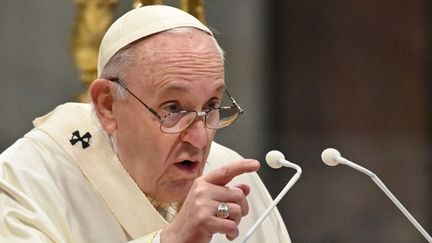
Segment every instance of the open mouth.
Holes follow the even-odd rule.
[[[198,165],[199,163],[196,161],[187,160],[183,160],[183,161],[176,163],[176,166],[180,169],[189,171],[193,171]]]

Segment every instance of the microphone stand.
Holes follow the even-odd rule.
[[[378,186],[391,200],[398,208],[409,220],[423,236],[426,240],[430,243],[432,242],[432,238],[431,237],[425,230],[408,211],[398,200],[390,191],[379,178],[377,175],[367,169],[352,162],[340,156],[336,156],[335,159],[339,161],[339,162],[355,169],[369,176]]]
[[[257,228],[264,220],[269,214],[270,212],[279,202],[286,194],[295,183],[300,178],[302,171],[301,167],[284,159],[280,158],[278,162],[282,165],[288,167],[295,169],[297,171],[295,175],[292,177],[288,183],[274,200],[272,203],[260,217],[257,221],[246,234],[241,243],[245,243],[252,235],[256,230]]]

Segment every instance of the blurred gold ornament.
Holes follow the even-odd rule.
[[[88,93],[89,84],[97,77],[97,62],[99,46],[103,36],[113,20],[113,10],[118,0],[75,0],[77,7],[77,13],[75,19],[75,23],[72,41],[72,47],[75,64],[80,73],[80,79],[86,91],[76,97],[76,100],[82,102],[88,102],[90,99]]]
[[[203,2],[202,0],[180,0],[180,7],[182,10],[187,12],[191,14],[205,24],[205,20]],[[133,8],[137,8],[146,5],[162,4],[162,0],[134,0]]]
[[[194,16],[198,19],[204,24],[205,24],[205,19],[204,12],[203,1],[201,0],[181,0],[181,9],[184,11],[189,13]]]
[[[133,7],[133,8],[137,8],[141,7],[145,5],[158,5],[162,3],[162,1],[160,0],[134,0]]]

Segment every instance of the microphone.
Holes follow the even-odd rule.
[[[288,183],[274,200],[271,204],[260,217],[257,221],[246,234],[242,241],[244,243],[248,240],[269,214],[270,212],[279,202],[286,194],[290,189],[297,181],[300,178],[302,171],[301,167],[293,163],[286,160],[284,155],[280,151],[274,150],[268,152],[265,158],[266,162],[271,168],[278,169],[282,167],[287,167],[295,169],[298,172],[292,177]]]
[[[327,148],[322,152],[321,157],[324,163],[330,166],[335,166],[339,164],[344,164],[361,172],[369,176],[379,187],[391,200],[398,208],[410,221],[423,236],[428,242],[432,242],[432,238],[407,210],[405,208],[398,200],[389,190],[379,178],[372,172],[367,169],[352,162],[346,159],[341,156],[340,152],[333,148]]]

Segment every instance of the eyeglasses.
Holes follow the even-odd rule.
[[[216,108],[212,108],[207,111],[187,111],[171,112],[164,116],[162,116],[156,111],[147,105],[131,91],[127,87],[119,78],[111,78],[110,81],[120,84],[122,87],[136,99],[160,121],[160,130],[164,133],[172,134],[179,133],[185,130],[193,124],[199,117],[204,117],[205,125],[207,128],[214,129],[218,129],[226,127],[232,124],[244,111],[237,103],[234,99],[228,92],[225,88],[225,92],[233,104],[230,106],[224,106]]]

